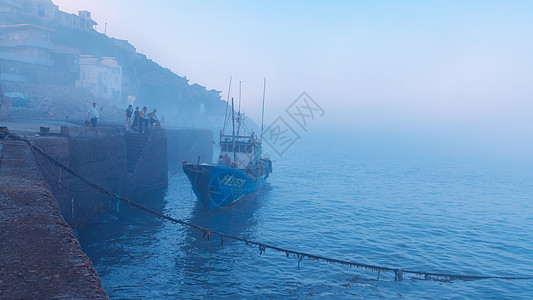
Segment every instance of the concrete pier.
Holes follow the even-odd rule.
[[[82,182],[37,154],[36,159],[28,146],[22,142],[4,139],[0,138],[0,298],[32,298],[107,299],[106,295],[91,261],[82,251],[71,227],[82,227],[93,219],[111,212],[110,197],[92,189]],[[52,157],[78,174],[114,193],[135,200],[167,187],[169,159],[179,168],[179,160],[201,157],[212,157],[212,135],[210,131],[194,129],[173,130],[167,140],[166,129],[154,128],[148,134],[126,133],[122,127],[93,128],[70,126],[63,124],[53,124],[49,131],[40,129],[36,122],[4,123],[12,132],[25,136]]]
[[[61,126],[61,132],[54,136],[31,137],[33,142],[51,156],[81,176],[113,193],[133,200],[137,200],[147,196],[156,191],[164,189],[168,186],[168,178],[166,132],[164,129],[154,129],[145,134],[131,133],[126,133],[123,128],[104,127],[100,128],[74,127]],[[62,213],[64,217],[70,225],[76,228],[85,226],[91,219],[112,211],[110,204],[111,197],[89,187],[79,179],[65,172],[42,157],[38,155],[38,165],[58,202]]]
[[[81,299],[107,299],[99,278],[90,260],[82,251],[77,239],[61,214],[57,202],[53,196],[49,187],[40,172],[29,148],[22,142],[0,140],[0,281],[0,298],[17,299],[37,298],[42,299],[58,298]]]
[[[126,133],[123,127],[84,127],[55,122],[22,121],[20,122],[0,124],[20,135],[24,135],[51,156],[83,177],[116,194],[134,200],[139,200],[157,191],[165,189],[168,185],[169,169],[172,174],[181,171],[182,160],[196,161],[200,155],[202,162],[211,161],[213,154],[212,134],[210,130],[189,128],[173,129],[153,128],[144,134]],[[41,156],[37,155],[37,164],[57,201],[63,216],[71,227],[77,228],[85,226],[90,220],[107,213],[111,213],[110,197],[90,188],[83,182],[52,164]],[[49,128],[50,135],[41,135],[40,127]]]

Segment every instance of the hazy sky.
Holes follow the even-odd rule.
[[[229,78],[233,76],[233,96],[237,97],[238,79],[243,81],[243,107],[254,118],[259,118],[263,76],[267,78],[267,122],[273,121],[303,91],[308,92],[326,111],[325,117],[312,126],[351,129],[356,131],[409,132],[423,135],[443,135],[459,141],[478,143],[485,147],[524,148],[533,152],[531,140],[533,125],[533,1],[262,1],[193,1],[159,0],[144,1],[130,0],[53,0],[61,9],[70,12],[88,9],[99,24],[96,30],[103,32],[105,22],[109,36],[127,40],[150,58],[180,75],[186,75],[189,80],[221,91],[225,100]]]

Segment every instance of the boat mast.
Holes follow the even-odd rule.
[[[241,135],[240,134],[240,130],[242,118],[241,111],[241,81],[239,81],[239,101],[237,117],[237,136]]]
[[[227,113],[228,108],[229,104],[229,100],[230,92],[231,88],[232,76],[230,76],[228,92],[227,98],[226,102],[227,102],[225,113],[225,117],[223,126],[222,135],[224,135],[228,120]]]
[[[233,149],[233,162],[237,161],[236,160],[236,154],[235,147],[236,149],[235,131],[235,124],[234,107],[234,102],[233,98],[231,98],[232,110],[232,119],[233,129],[232,133]]]
[[[262,144],[263,139],[263,135],[264,119],[264,104],[265,100],[266,84],[266,76],[264,79],[264,89],[263,93],[262,108],[262,115],[261,128],[261,132],[260,141]]]
[[[241,87],[242,81],[239,81],[239,105],[238,110],[240,114],[241,110],[241,93],[242,85]]]

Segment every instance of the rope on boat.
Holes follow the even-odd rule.
[[[382,272],[394,272],[394,281],[402,281],[405,274],[409,274],[414,275],[416,279],[444,281],[461,280],[499,279],[508,280],[532,280],[533,276],[503,276],[481,275],[449,274],[387,267],[344,260],[331,258],[293,250],[266,244],[223,233],[162,214],[151,209],[141,204],[115,194],[82,177],[75,172],[58,161],[33,144],[27,139],[19,136],[6,130],[8,136],[14,139],[22,141],[51,162],[79,179],[91,187],[109,196],[114,200],[125,202],[132,208],[138,208],[154,215],[158,217],[169,221],[174,224],[178,224],[198,230],[206,237],[210,240],[210,249],[212,245],[213,234],[221,237],[221,244],[223,248],[224,238],[231,239],[242,242],[250,246],[259,248],[260,255],[269,249],[286,254],[287,257],[294,256],[298,261],[298,269],[304,257],[313,261],[320,261],[367,270],[373,271],[378,273],[378,279]]]

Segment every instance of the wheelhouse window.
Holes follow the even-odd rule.
[[[252,145],[246,144],[240,144],[236,143],[235,148],[235,152],[240,153],[252,153]],[[222,152],[233,152],[233,143],[230,143],[224,142],[222,143],[221,144],[221,148]]]
[[[231,146],[231,144],[226,143],[222,143],[221,146],[223,152],[232,152],[232,149],[229,148],[233,148]]]

